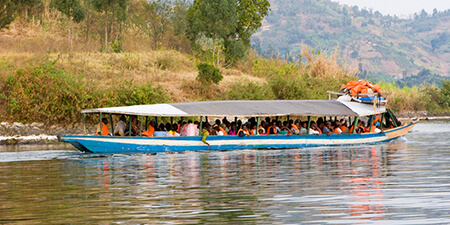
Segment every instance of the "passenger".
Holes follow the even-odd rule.
[[[238,134],[239,137],[250,136],[249,130],[248,129],[246,125],[242,125],[241,129],[239,129]]]
[[[151,121],[148,126],[148,130],[147,131],[143,131],[142,134],[144,136],[148,137],[152,137],[154,136],[155,128],[154,129],[155,125],[155,121]]]
[[[194,125],[196,125],[196,129],[195,134],[196,136],[199,132],[199,124],[200,124],[197,120],[196,122],[195,120]]]
[[[115,128],[114,133],[115,136],[123,136],[125,135],[126,127],[127,127],[126,124],[126,119],[124,115],[123,114],[120,118],[120,119]]]
[[[277,134],[280,130],[281,132],[281,128],[283,127],[283,125],[281,121],[277,121],[276,126],[277,124],[276,128],[277,130]]]
[[[218,128],[221,124],[221,122],[218,118],[217,120],[216,118],[215,123],[217,126]]]
[[[362,121],[358,121],[356,131],[356,133],[364,133],[364,129],[365,130],[363,126],[362,125]]]
[[[220,131],[218,135],[220,135],[220,134],[224,136],[227,136],[228,134],[225,129],[226,129],[226,124],[223,123],[218,127]]]
[[[260,128],[258,132],[258,135],[266,135],[264,128]]]
[[[260,127],[257,129],[263,129],[264,132],[262,133],[266,133],[266,131],[268,127],[266,122],[264,121],[262,121]],[[259,133],[261,133],[260,131]]]
[[[341,125],[340,128],[343,134],[344,133],[349,133],[349,130],[347,126],[347,122],[343,119],[341,119],[340,122]]]
[[[208,144],[208,148],[210,151],[211,147],[210,145],[207,141],[206,143],[206,139],[209,135],[212,130],[212,127],[208,124],[210,123],[205,123],[205,127],[203,129],[201,134],[202,138],[202,142],[206,144],[207,146]]]
[[[107,128],[108,120],[106,118],[102,118],[102,123],[100,124],[99,122],[97,125],[97,129],[96,134],[99,135],[108,136],[108,126]],[[101,124],[101,129],[100,127]]]
[[[292,123],[290,124],[291,128],[291,133],[294,134],[300,134],[299,124],[299,120],[295,120],[297,121],[294,123]]]
[[[256,133],[257,125],[255,124],[256,125],[252,125],[252,129],[250,131],[250,135],[256,135]]]
[[[268,129],[266,133],[267,134],[278,134],[276,123],[275,119],[273,122],[272,120],[272,124]]]
[[[331,135],[330,134],[332,133],[330,127],[331,129],[331,124],[330,122],[326,122],[325,126],[322,122],[320,129],[321,128],[323,134]]]
[[[337,134],[341,134],[342,132],[342,130],[340,128],[340,123],[339,122],[335,122],[334,127],[333,125],[334,130],[333,128],[333,133]]]
[[[309,134],[318,134],[316,135],[320,134],[319,130],[321,129],[318,129],[317,125],[313,120],[310,125]]]
[[[137,116],[132,116],[132,122],[131,126],[132,130],[132,136],[136,136],[140,135],[140,129],[138,123]]]
[[[236,125],[233,121],[231,124],[231,127],[228,133],[228,135],[237,135],[236,126]]]
[[[303,122],[301,125],[300,132],[300,134],[306,134],[307,132],[307,122]]]
[[[219,129],[218,128],[219,126],[218,125],[214,123],[212,126],[212,128],[210,134],[212,136],[217,136],[218,134]]]
[[[161,123],[158,128],[158,131],[165,131],[165,127],[163,123]]]
[[[291,135],[291,133],[288,127],[284,126],[283,126],[278,134],[287,135]]]

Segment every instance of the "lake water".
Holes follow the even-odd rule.
[[[347,147],[291,149],[287,150],[254,150],[203,152],[189,152],[173,154],[125,154],[104,155],[79,153],[66,144],[51,145],[0,146],[0,224],[60,224],[64,223],[123,224],[200,224],[238,224],[242,223],[269,224],[450,224],[450,121],[421,122],[405,137],[387,144]]]

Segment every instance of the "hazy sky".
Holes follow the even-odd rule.
[[[450,0],[331,0],[338,2],[342,4],[353,5],[357,5],[360,9],[365,7],[368,9],[372,8],[374,12],[378,10],[384,15],[390,14],[391,15],[396,15],[400,17],[407,17],[414,14],[415,12],[419,13],[423,9],[429,13],[432,13],[433,9],[436,8],[440,11],[443,11],[450,8]]]

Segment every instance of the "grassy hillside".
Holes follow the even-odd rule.
[[[448,27],[450,27],[450,10],[429,15],[424,12],[411,19],[401,19],[396,17],[384,16],[378,12],[374,12],[356,7],[351,7],[326,0],[291,0],[287,1],[271,1],[272,10],[266,18],[261,29],[253,37],[253,48],[265,56],[270,56],[274,52],[294,58],[301,58],[301,50],[303,43],[319,51],[325,50],[329,51],[338,49],[341,57],[349,64],[358,68],[361,73],[365,71],[374,74],[390,75],[401,77],[419,73],[423,68],[429,69],[433,72],[445,76],[450,76],[450,38],[448,38]]]
[[[27,122],[37,121],[49,123],[60,122],[64,123],[80,121],[80,109],[112,106],[174,102],[233,99],[245,100],[276,99],[327,99],[326,90],[339,90],[340,86],[352,79],[356,79],[357,67],[349,66],[339,60],[338,51],[314,51],[306,47],[301,48],[302,60],[292,61],[274,57],[270,59],[264,58],[252,51],[234,64],[218,66],[224,77],[218,84],[203,85],[196,78],[198,74],[197,64],[207,61],[208,53],[192,51],[184,36],[174,33],[166,32],[163,37],[153,37],[142,34],[141,29],[131,25],[122,27],[119,47],[114,40],[109,43],[109,51],[105,52],[100,34],[86,35],[86,24],[71,24],[72,46],[68,45],[67,18],[50,9],[39,19],[18,17],[7,29],[0,30],[0,120]],[[407,89],[383,83],[390,94],[391,107],[397,111],[418,111],[427,110],[440,113],[448,112],[449,94],[450,84],[444,90],[433,87]],[[438,96],[432,99],[427,98],[429,93]]]

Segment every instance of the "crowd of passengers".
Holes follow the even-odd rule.
[[[307,121],[301,121],[301,119],[285,121],[275,120],[268,117],[260,123],[258,128],[256,118],[252,117],[248,121],[244,123],[240,120],[236,122],[230,122],[225,118],[221,120],[217,119],[213,125],[206,121],[202,125],[202,129],[201,136],[218,135],[218,136],[237,135],[241,137],[253,135],[286,135],[323,134],[332,134],[353,133],[353,129],[356,129],[354,133],[368,133],[373,132],[377,133],[381,132],[380,125],[381,120],[379,116],[375,116],[373,119],[369,118],[366,123],[363,121],[358,121],[356,128],[354,125],[348,126],[347,121],[343,119],[339,120],[325,120],[321,116],[315,121],[311,121],[309,131],[307,133]],[[129,136],[131,132],[131,136],[159,137],[184,136],[199,136],[199,121],[180,121],[174,124],[168,123],[160,123],[158,126],[153,120],[148,124],[148,128],[142,131],[136,116],[133,116],[131,120],[131,131],[125,117],[125,116],[121,116],[120,120],[115,127],[114,132],[114,136]],[[104,118],[102,121],[102,130],[99,123],[97,126],[97,135],[109,135],[107,126],[108,120]]]

